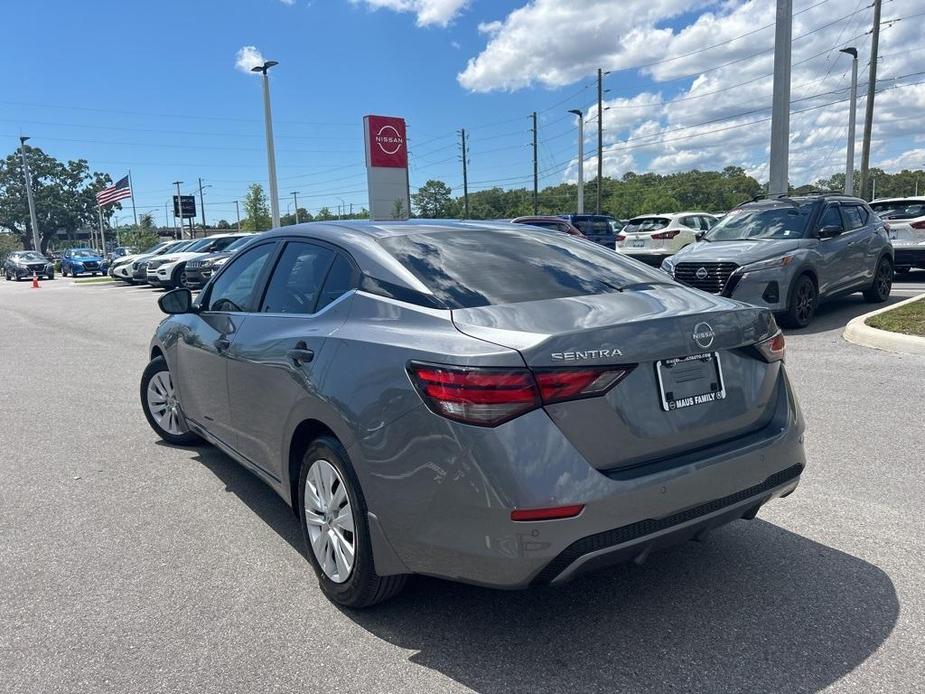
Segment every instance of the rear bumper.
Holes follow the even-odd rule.
[[[618,251],[627,257],[635,259],[657,268],[660,267],[665,258],[670,257],[676,253],[671,249],[621,249]]]
[[[415,429],[427,445],[408,444],[393,452],[382,439],[374,450],[364,442],[350,449],[371,511],[378,517],[389,548],[409,571],[497,588],[517,589],[544,583],[560,583],[600,566],[644,558],[650,551],[685,540],[741,517],[751,517],[762,504],[795,490],[805,463],[802,417],[786,378],[781,379],[785,404],[761,434],[646,466],[626,475],[597,470],[573,448],[543,410],[534,411],[494,429],[485,430],[449,424],[443,434],[426,424],[430,413],[407,413],[408,419],[389,426]],[[575,518],[548,521],[512,522],[510,510],[578,504],[585,507]],[[401,470],[386,470],[399,457]]]
[[[894,264],[898,267],[920,267],[925,268],[925,245],[903,246],[905,245],[894,245]]]

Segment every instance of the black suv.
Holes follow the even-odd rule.
[[[587,214],[565,214],[558,216],[569,221],[581,231],[588,239],[605,246],[612,250],[615,248],[615,237],[623,227],[616,219],[609,215]]]

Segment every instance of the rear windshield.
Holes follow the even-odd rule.
[[[762,239],[787,239],[802,238],[806,232],[813,208],[814,202],[806,202],[795,205],[777,205],[773,207],[743,207],[732,210],[719,221],[703,238],[708,241],[720,241]]]
[[[897,200],[886,202],[876,202],[870,203],[870,207],[883,219],[908,219],[925,216],[925,201],[917,200]]]
[[[667,227],[670,223],[669,218],[659,217],[647,217],[643,218],[637,218],[629,221],[623,231],[628,233],[655,231]]]
[[[650,270],[599,245],[573,236],[531,233],[526,230],[457,230],[444,232],[423,233],[380,239],[380,244],[430,289],[442,305],[455,309],[609,293],[631,284],[664,281],[656,271]]]

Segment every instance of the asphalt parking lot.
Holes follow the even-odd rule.
[[[738,521],[707,538],[652,557],[645,565],[619,567],[563,586],[511,594],[417,577],[398,598],[366,612],[338,610],[323,597],[304,557],[298,523],[284,503],[258,480],[211,447],[172,448],[157,442],[138,405],[138,385],[153,328],[161,318],[152,289],[57,279],[33,291],[26,282],[0,284],[0,692],[472,691],[509,691],[896,692],[925,691],[925,400],[925,358],[879,352],[846,343],[840,334],[848,319],[872,309],[858,294],[825,305],[810,328],[788,333],[788,367],[807,419],[807,468],[798,492],[763,509],[755,521]],[[925,292],[925,271],[898,279],[892,302]]]

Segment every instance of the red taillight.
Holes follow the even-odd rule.
[[[755,346],[765,361],[770,362],[783,360],[785,355],[785,339],[782,332],[777,332],[774,336],[756,344]]]
[[[534,373],[544,404],[550,404],[562,401],[601,395],[615,385],[629,373],[629,368],[587,368],[544,370],[539,370]]]
[[[682,232],[678,228],[673,230],[669,230],[652,234],[651,239],[666,240],[673,239]]]
[[[526,509],[519,509],[511,511],[511,519],[514,521],[538,521],[571,518],[580,514],[584,507],[583,504],[572,505],[546,508]]]
[[[412,381],[428,406],[435,413],[457,421],[483,426],[495,426],[546,404],[602,395],[626,376],[633,367],[613,367],[539,370],[535,373],[525,368],[481,368],[440,365],[412,362],[408,368]]]
[[[615,240],[620,243],[624,242],[626,238],[625,234],[620,233],[615,235]]]
[[[921,230],[925,228],[925,220],[915,222],[910,225],[912,228]]]

